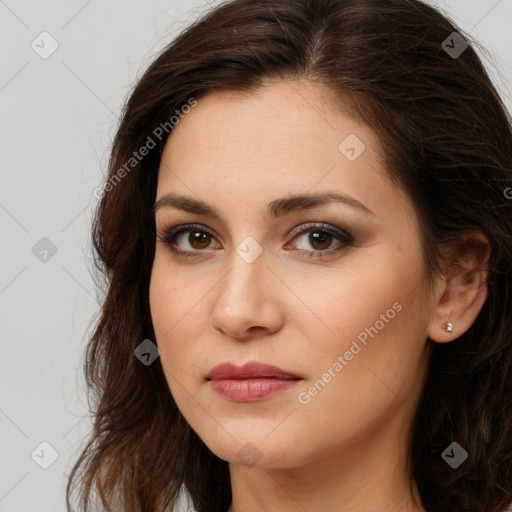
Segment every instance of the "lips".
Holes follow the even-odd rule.
[[[244,365],[239,367],[231,363],[223,363],[217,366],[210,371],[207,376],[207,379],[214,380],[237,379],[273,378],[276,379],[300,379],[300,377],[274,366],[256,362],[249,362]]]
[[[231,363],[223,363],[217,366],[209,372],[206,378],[214,391],[224,398],[236,402],[250,402],[263,399],[294,387],[301,379],[301,377],[274,366],[256,362],[251,362],[239,367]]]

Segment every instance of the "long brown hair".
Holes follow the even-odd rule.
[[[434,344],[427,382],[415,418],[409,461],[424,507],[431,512],[503,512],[512,501],[512,408],[509,402],[512,385],[512,120],[474,49],[479,44],[432,7],[417,0],[231,0],[211,10],[178,35],[149,66],[127,100],[113,144],[106,185],[93,220],[93,244],[96,266],[106,285],[102,309],[87,348],[85,370],[95,427],[68,480],[67,505],[77,496],[80,510],[90,510],[94,499],[107,510],[156,512],[171,509],[182,485],[186,487],[198,512],[226,512],[231,500],[228,463],[215,456],[188,425],[171,396],[159,359],[147,367],[134,356],[134,349],[145,339],[155,340],[149,306],[148,292],[156,238],[152,207],[155,200],[158,169],[163,147],[172,128],[169,119],[187,103],[213,90],[254,91],[265,79],[309,79],[328,86],[380,136],[389,175],[412,199],[420,220],[426,275],[430,280],[441,267],[441,245],[475,228],[485,234],[493,250],[489,262],[488,297],[476,321],[468,331],[451,343]],[[468,452],[468,460],[453,470],[440,455],[455,440]],[[150,137],[154,146],[142,159],[133,154],[148,143]],[[463,50],[459,56],[449,49]]]

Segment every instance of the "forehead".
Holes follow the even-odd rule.
[[[303,158],[323,155],[318,162],[319,167],[327,159],[334,163],[344,156],[342,150],[346,151],[349,147],[339,147],[349,137],[359,145],[355,148],[358,153],[364,148],[365,156],[372,155],[375,164],[381,162],[383,158],[379,139],[371,128],[348,113],[341,100],[325,86],[305,81],[294,82],[281,80],[267,82],[253,92],[227,91],[212,91],[201,97],[188,114],[182,115],[178,124],[173,128],[164,150],[163,159],[167,164],[179,160],[182,165],[190,166],[198,161],[219,161],[225,168],[242,165],[246,173],[253,163],[271,169],[274,161],[280,167],[284,158],[292,165]]]
[[[397,193],[384,168],[380,141],[372,128],[351,115],[329,89],[310,82],[295,82],[277,81],[268,83],[253,92],[212,91],[200,98],[196,106],[183,116],[170,134],[163,152],[159,173],[157,197],[169,191],[191,194],[201,197],[212,194],[222,197],[233,195],[245,200],[260,198],[273,199],[279,191],[279,196],[304,193],[308,191],[319,192],[336,191],[358,197],[373,210],[372,204],[389,202]]]
[[[324,85],[303,80],[297,81],[274,80],[267,82],[252,92],[233,91],[227,90],[211,91],[200,97],[197,104],[188,115],[184,115],[179,123],[173,130],[169,139],[195,136],[197,143],[207,144],[209,141],[218,142],[220,138],[229,138],[233,140],[243,140],[245,144],[258,143],[270,139],[278,143],[287,140],[291,137],[306,137],[330,130],[335,140],[343,136],[345,132],[351,128],[367,140],[368,144],[377,150],[380,145],[378,138],[371,128],[359,120],[350,110],[349,104]],[[316,143],[319,137],[313,137]]]

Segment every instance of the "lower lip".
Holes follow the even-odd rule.
[[[212,389],[217,393],[228,400],[244,402],[256,401],[289,389],[296,385],[300,379],[255,378],[253,379],[234,379],[212,380],[210,381]]]

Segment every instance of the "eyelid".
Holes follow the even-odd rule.
[[[201,224],[193,223],[191,224],[180,224],[173,226],[164,225],[162,229],[157,232],[157,238],[158,242],[162,243],[172,249],[173,241],[184,232],[189,232],[194,230],[207,233],[213,238],[217,238],[213,231]],[[187,254],[192,254],[194,251],[183,251],[175,248],[175,252],[180,252]],[[204,250],[198,252],[206,252]]]
[[[296,228],[294,228],[288,236],[290,236],[294,239],[301,234],[309,232],[315,229],[319,231],[324,231],[335,235],[343,242],[348,243],[352,243],[354,240],[353,236],[346,231],[334,225],[321,221],[323,222],[307,222],[300,225]]]
[[[303,235],[316,230],[325,232],[331,234],[339,241],[339,246],[324,250],[315,250],[295,249],[295,251],[301,254],[310,254],[311,259],[312,257],[320,258],[336,254],[355,243],[354,237],[346,231],[332,224],[325,222],[312,222],[314,221],[301,224],[290,231],[287,237],[291,237],[290,241],[285,245],[285,248],[289,246],[292,241]],[[203,224],[194,223],[188,224],[179,224],[175,226],[169,226],[165,225],[157,234],[157,240],[165,245],[175,254],[182,258],[190,258],[199,257],[204,253],[208,252],[208,248],[200,250],[190,251],[185,251],[175,246],[174,242],[181,234],[195,230],[206,233],[216,240],[217,238],[213,231]]]

